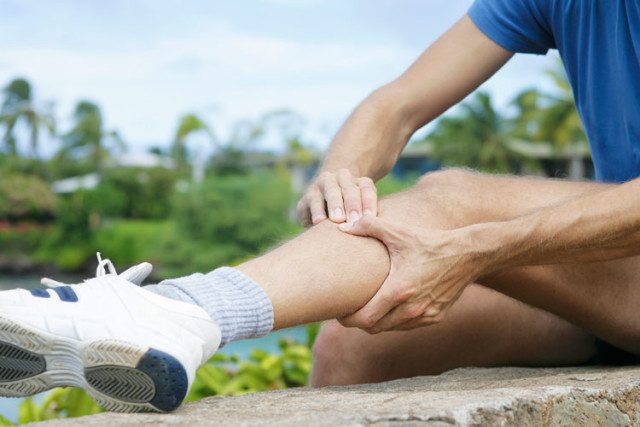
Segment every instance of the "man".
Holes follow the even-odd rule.
[[[477,0],[467,14],[395,81],[376,91],[355,111],[337,135],[319,175],[298,207],[304,222],[316,224],[300,236],[265,255],[233,268],[225,268],[138,288],[151,269],[146,263],[117,275],[109,260],[100,260],[96,278],[75,286],[44,280],[54,290],[8,291],[0,294],[0,392],[5,395],[25,396],[59,385],[82,386],[106,408],[119,411],[172,410],[182,402],[197,367],[225,342],[265,334],[271,330],[322,319],[338,319],[345,326],[356,326],[374,335],[332,322],[325,324],[315,347],[314,385],[355,383],[442,372],[453,367],[472,365],[550,365],[627,362],[640,352],[639,282],[640,272],[640,181],[632,179],[640,173],[640,90],[637,79],[640,69],[640,6],[636,2],[585,0]],[[377,202],[372,181],[386,175],[412,133],[455,103],[494,73],[518,51],[539,53],[556,46],[565,62],[589,136],[599,180],[625,184],[586,183],[490,176],[454,170],[427,175],[412,189]]]

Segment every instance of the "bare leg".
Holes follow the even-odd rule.
[[[386,250],[376,241],[344,235],[331,224],[324,223],[308,231],[298,238],[260,258],[239,267],[264,287],[274,304],[277,328],[322,319],[339,317],[354,311],[366,303],[385,278],[389,268]],[[613,343],[630,350],[639,349],[640,319],[635,320],[640,291],[635,278],[640,271],[635,258],[596,264],[529,267],[501,273],[482,284],[555,314]],[[495,177],[458,171],[447,171],[429,175],[413,189],[382,201],[380,215],[392,220],[425,227],[454,228],[473,223],[509,219],[594,189],[600,184]],[[530,307],[514,309],[514,317],[522,315]],[[550,323],[557,327],[565,321],[556,320]],[[573,358],[582,360],[586,357],[583,352]],[[580,335],[580,328],[573,328],[574,336]],[[436,328],[425,328],[422,332],[427,334]],[[521,344],[513,336],[513,347]],[[436,340],[432,344],[437,348],[440,343]]]
[[[276,329],[315,321],[342,317],[353,312],[365,303],[373,296],[388,273],[389,269],[389,258],[385,247],[374,239],[349,236],[338,230],[335,224],[325,221],[292,240],[261,257],[242,264],[238,268],[253,279],[263,287],[273,303]]]
[[[316,386],[377,382],[419,375],[433,375],[462,366],[558,366],[584,363],[594,355],[593,337],[579,328],[556,316],[479,285],[470,285],[451,309],[445,321],[431,326],[407,331],[395,331],[372,335],[356,328],[344,328],[335,320],[326,322],[322,327],[314,348],[314,366],[309,383]]]

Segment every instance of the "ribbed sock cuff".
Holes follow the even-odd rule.
[[[186,277],[165,280],[156,285],[145,287],[151,291],[172,298],[197,304],[205,310],[220,327],[222,335],[222,344],[241,339],[264,336],[273,329],[274,317],[272,303],[262,288],[250,278],[236,268],[222,267],[206,274],[197,273]]]

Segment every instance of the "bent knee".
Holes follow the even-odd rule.
[[[420,177],[415,186],[426,191],[436,191],[445,188],[464,188],[466,183],[468,183],[477,178],[479,174],[467,169],[457,168],[453,168],[449,169],[444,169],[428,173]]]
[[[463,169],[446,169],[429,173],[421,177],[412,188],[404,192],[395,194],[381,200],[379,206],[380,216],[405,223],[438,228],[455,228],[479,222],[484,208],[482,201],[479,197],[475,182],[479,174]]]

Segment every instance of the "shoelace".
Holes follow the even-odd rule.
[[[97,252],[98,265],[96,269],[96,277],[100,277],[104,276],[108,274],[117,275],[116,269],[113,264],[108,258],[102,259],[101,253]],[[49,278],[41,278],[41,284],[50,288],[53,288],[63,286],[68,286],[68,284]]]

